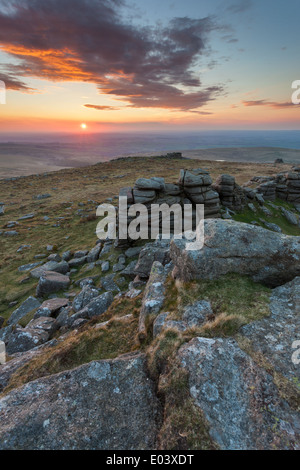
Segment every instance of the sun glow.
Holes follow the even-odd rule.
[[[84,130],[87,129],[87,125],[85,123],[81,123],[80,127]]]

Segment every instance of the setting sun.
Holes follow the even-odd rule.
[[[83,123],[79,126],[83,129],[86,129],[87,127],[88,126],[84,123]]]

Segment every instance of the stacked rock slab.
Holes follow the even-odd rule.
[[[276,183],[276,196],[281,199],[291,203],[298,204],[300,203],[300,168],[294,168],[294,171],[278,174],[275,181]]]
[[[225,174],[220,175],[213,186],[214,189],[218,192],[222,205],[232,210],[237,211],[241,211],[246,203],[246,198],[245,194],[243,190],[240,186],[236,184],[235,179],[233,176]]]
[[[276,197],[276,188],[277,186],[275,181],[269,181],[261,184],[256,188],[258,193],[263,195],[264,199],[271,201],[275,201]]]
[[[147,213],[145,222],[148,226],[148,238],[151,238],[150,225],[151,227],[151,204],[160,205],[165,204],[170,207],[175,204],[179,204],[183,208],[184,204],[192,204],[195,209],[196,204],[204,204],[206,218],[219,218],[220,202],[218,193],[212,189],[212,181],[209,173],[200,169],[195,170],[181,170],[178,184],[166,183],[164,179],[160,177],[144,178],[139,178],[136,182],[133,188],[127,187],[120,190],[119,197],[127,197],[127,208],[128,212],[127,221],[127,230],[132,220],[136,219],[136,214],[130,214],[130,209],[133,204],[141,204],[147,208]],[[119,237],[114,246],[121,247],[129,244],[134,240]],[[170,218],[170,222],[171,234],[174,227],[174,215],[171,211]],[[160,213],[158,220],[154,220],[154,223],[161,227],[162,221]],[[126,225],[122,223],[121,214],[118,214],[118,227]]]
[[[193,205],[200,204],[204,204],[204,210],[205,218],[218,218],[220,210],[220,202],[219,195],[212,187],[212,179],[207,171],[200,169],[193,170],[181,170],[180,173],[179,183],[186,197]]]

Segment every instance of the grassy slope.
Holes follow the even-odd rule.
[[[0,231],[17,230],[20,235],[10,238],[0,236],[0,314],[7,319],[15,307],[8,308],[11,301],[21,302],[29,295],[35,293],[35,280],[26,281],[27,275],[18,272],[17,268],[22,265],[34,262],[34,256],[41,253],[47,254],[46,248],[48,244],[53,245],[60,253],[68,249],[75,250],[93,247],[96,241],[95,231],[96,225],[95,214],[96,206],[107,198],[117,195],[120,188],[124,186],[132,186],[139,176],[164,176],[168,182],[177,182],[180,169],[201,167],[209,170],[214,178],[223,173],[233,174],[239,184],[248,181],[251,176],[263,174],[270,175],[279,171],[278,167],[271,165],[185,160],[170,160],[155,158],[132,158],[98,164],[90,167],[59,171],[41,175],[25,177],[10,181],[0,180],[0,201],[6,203],[5,215],[0,218]],[[6,229],[6,224],[10,221],[17,221],[19,217],[32,212],[36,214],[34,219],[20,222],[16,228]],[[39,201],[32,198],[41,193],[49,193],[53,197]],[[29,249],[25,249],[20,253],[16,253],[20,245],[31,245]],[[281,165],[279,170],[290,169],[288,165]],[[50,217],[48,221],[43,220],[44,216]],[[54,227],[58,222],[61,227]],[[78,206],[82,202],[85,206]],[[78,215],[78,210],[83,212]]]

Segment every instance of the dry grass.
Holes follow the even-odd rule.
[[[168,277],[165,302],[162,311],[170,312],[169,318],[175,320],[180,320],[184,309],[187,305],[191,304],[198,300],[206,300],[210,302],[212,306],[213,314],[204,326],[190,331],[201,336],[213,337],[218,336],[232,336],[237,333],[241,326],[252,321],[258,320],[270,314],[269,309],[269,305],[270,289],[260,284],[253,281],[248,277],[235,274],[229,274],[218,279],[209,281],[204,280],[185,283]]]
[[[74,368],[94,360],[107,359],[111,359],[123,354],[134,351],[139,347],[135,333],[137,329],[139,311],[138,306],[141,300],[121,299],[115,301],[111,306],[106,313],[92,320],[78,331],[74,331],[68,334],[54,346],[47,348],[40,354],[15,372],[12,376],[9,383],[2,394],[7,394],[9,391],[33,380]],[[96,327],[96,325],[105,322],[109,323],[100,327]]]

